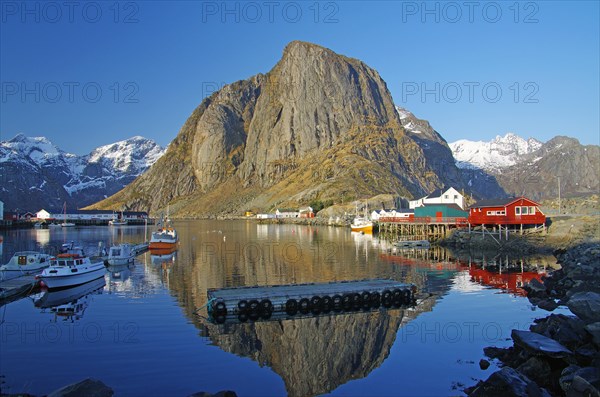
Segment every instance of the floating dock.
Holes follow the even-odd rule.
[[[2,305],[18,299],[34,289],[37,286],[38,282],[33,274],[25,275],[0,282],[0,305]]]
[[[273,313],[284,313],[289,316],[312,313],[345,312],[366,309],[408,305],[412,304],[415,298],[416,287],[412,284],[402,283],[393,280],[381,279],[368,280],[265,286],[212,289],[207,290],[208,301],[207,305],[209,314],[215,322],[224,323],[228,316],[238,316],[239,321],[263,319],[269,319]]]

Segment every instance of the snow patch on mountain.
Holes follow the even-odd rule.
[[[543,143],[533,138],[525,139],[513,133],[508,133],[503,136],[497,136],[491,141],[472,141],[464,139],[449,144],[455,158],[457,167],[465,169],[482,169],[487,171],[498,172],[507,167],[514,165],[520,160],[522,156],[534,152],[540,148]]]

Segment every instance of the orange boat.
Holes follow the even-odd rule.
[[[172,227],[167,227],[156,230],[158,231],[153,232],[150,240],[149,247],[150,250],[164,250],[175,249],[178,241],[178,236],[176,230]]]

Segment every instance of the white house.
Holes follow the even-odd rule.
[[[433,192],[428,195],[418,199],[409,202],[409,208],[414,209],[414,208],[423,206],[426,204],[454,204],[458,205],[461,209],[465,210],[465,199],[462,194],[452,187],[451,187],[445,191],[439,189]]]
[[[299,217],[299,212],[291,209],[277,209],[275,213],[277,219],[278,218],[295,218]]]
[[[381,218],[408,218],[415,213],[410,209],[391,209],[387,210],[383,209],[381,210],[372,211],[371,216],[371,220],[377,221]]]

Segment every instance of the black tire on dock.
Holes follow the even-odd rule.
[[[342,301],[342,297],[339,295],[334,295],[332,299],[333,308],[335,311],[339,311],[341,310],[343,305]]]
[[[333,306],[332,299],[332,298],[326,295],[321,298],[321,303],[322,311],[325,313],[327,313],[331,311]]]
[[[380,306],[381,302],[381,297],[379,293],[377,292],[375,292],[371,294],[370,299],[370,303],[371,307],[376,308],[377,308]]]
[[[226,315],[227,313],[227,308],[225,303],[221,301],[217,302],[216,302],[213,308],[216,315]]]
[[[392,293],[392,299],[394,302],[395,303],[399,301],[401,302],[402,300],[402,291],[399,289],[394,289]]]
[[[313,296],[310,301],[312,311],[320,311],[321,307],[321,303],[322,301],[320,297],[318,296]]]
[[[298,310],[298,302],[295,300],[297,299],[289,299],[286,303],[285,309],[286,307],[286,312],[288,315],[292,315],[292,316],[296,314]]]
[[[260,304],[258,301],[259,300],[250,300],[248,306],[248,310],[252,313],[257,313],[259,312]]]
[[[268,299],[264,299],[262,300],[261,300],[259,305],[260,305],[261,312],[266,313],[271,313],[273,310],[273,306],[272,302]]]
[[[240,300],[238,303],[238,309],[240,313],[245,313],[248,309],[248,302],[245,300]]]
[[[381,297],[382,301],[391,301],[392,295],[391,291],[390,291],[386,289],[382,292]]]
[[[244,323],[248,321],[248,315],[244,313],[240,313],[238,316],[238,321],[239,319],[240,323]]]
[[[310,309],[310,302],[308,298],[302,298],[299,302],[299,311],[304,314],[308,313]]]
[[[352,295],[350,294],[344,294],[342,298],[342,306],[344,310],[349,310],[351,309],[353,304],[352,299]]]
[[[370,300],[371,296],[371,293],[368,291],[364,291],[361,295],[363,309],[367,309],[370,308],[371,304]]]
[[[412,302],[412,295],[410,290],[409,289],[405,289],[402,291],[403,299],[403,303],[408,305],[409,304]]]
[[[356,293],[352,294],[352,302],[353,308],[357,309],[361,307],[362,305],[362,299],[360,294]]]

